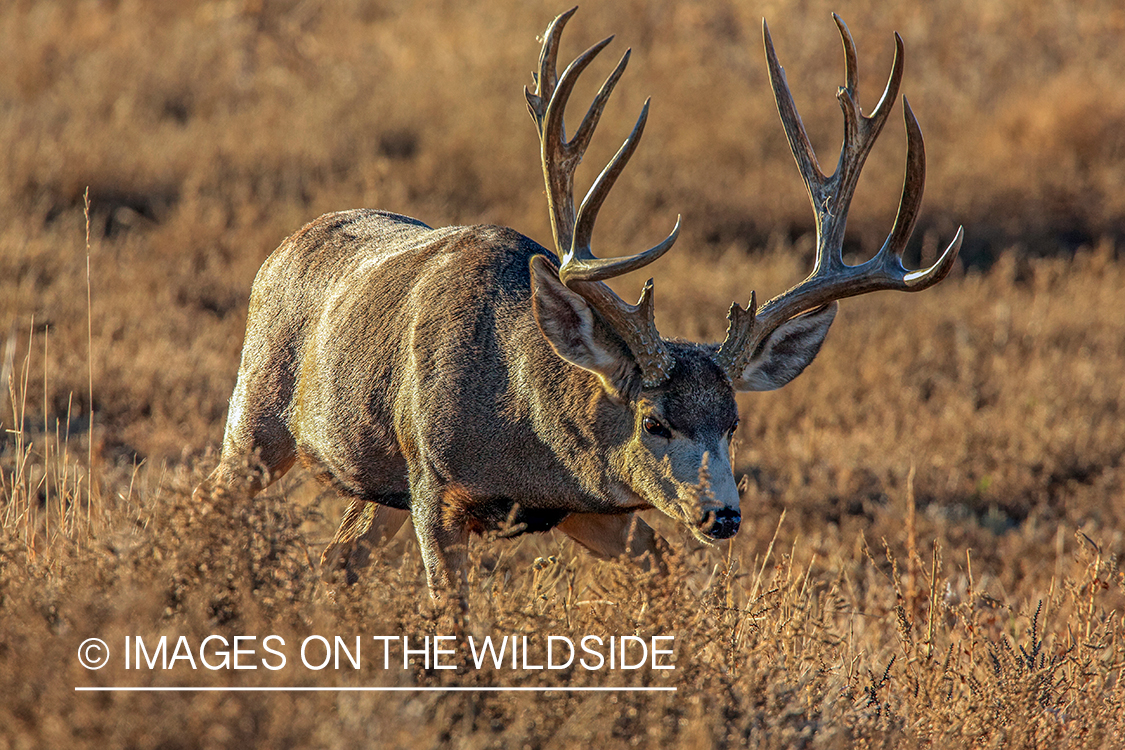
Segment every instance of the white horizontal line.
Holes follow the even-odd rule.
[[[677,692],[677,687],[459,687],[455,686],[447,687],[310,687],[292,686],[270,687],[137,687],[133,686],[111,687],[74,687],[75,692]]]

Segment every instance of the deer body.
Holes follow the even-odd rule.
[[[872,260],[853,267],[842,262],[843,225],[861,167],[896,98],[902,74],[902,39],[885,93],[870,118],[859,110],[854,45],[842,21],[836,19],[844,42],[847,83],[838,96],[845,115],[845,141],[836,173],[822,175],[767,33],[765,39],[770,75],[782,120],[817,219],[817,260],[809,278],[759,307],[732,305],[726,339],[721,345],[666,340],[655,330],[651,281],[636,305],[626,304],[603,281],[656,261],[676,240],[680,221],[666,240],[638,255],[601,260],[591,251],[592,228],[605,198],[639,142],[647,118],[648,102],[632,132],[576,209],[572,177],[630,54],[626,52],[569,141],[564,133],[563,112],[577,78],[610,40],[596,44],[557,74],[558,39],[573,9],[553,20],[545,35],[535,89],[525,95],[537,127],[556,254],[511,229],[485,225],[434,229],[404,216],[367,209],[324,215],[288,238],[264,263],[254,282],[242,360],[214,482],[232,482],[247,455],[256,454],[265,470],[250,486],[255,492],[300,460],[352,502],[322,561],[328,569],[342,559],[350,574],[365,562],[368,548],[390,536],[410,516],[422,550],[432,594],[438,595],[463,577],[468,534],[497,528],[509,534],[558,528],[601,557],[629,556],[658,569],[665,544],[633,512],[655,507],[704,539],[729,539],[740,527],[739,499],[729,452],[738,418],[734,392],[777,389],[799,375],[817,354],[842,298],[883,289],[919,292],[943,279],[956,258],[961,232],[931,268],[909,272],[900,261],[920,207],[925,165],[920,129],[904,101],[908,139],[907,172],[897,218],[886,244]]]
[[[224,459],[235,459],[256,448],[271,477],[285,472],[298,458],[345,497],[411,512],[421,535],[428,523],[436,531],[430,556],[444,569],[437,547],[464,543],[464,533],[510,526],[523,531],[544,531],[577,514],[617,515],[653,506],[642,495],[646,482],[668,484],[667,477],[630,476],[629,446],[635,435],[635,412],[612,397],[591,372],[562,360],[541,333],[532,310],[530,258],[554,254],[511,229],[489,226],[432,229],[409,218],[370,209],[324,215],[285,241],[264,263],[253,285],[245,349],[224,438]],[[661,413],[689,410],[704,416],[693,426],[699,450],[708,452],[715,477],[710,492],[719,506],[738,507],[726,441],[738,417],[731,386],[706,347],[675,345],[675,378],[653,397],[666,399]],[[638,555],[655,550],[647,526],[631,519]],[[688,457],[682,483],[697,482],[701,454]],[[587,518],[574,536],[589,547],[593,543]],[[456,527],[455,538],[440,546],[440,530]],[[627,552],[623,547],[604,550],[607,555]]]

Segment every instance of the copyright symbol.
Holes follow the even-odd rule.
[[[82,666],[90,670],[97,670],[103,667],[108,663],[109,657],[109,650],[107,644],[103,641],[97,638],[89,638],[80,645],[78,651],[78,659]]]

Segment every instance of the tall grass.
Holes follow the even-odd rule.
[[[916,299],[882,296],[848,306],[820,357],[803,377],[785,390],[744,403],[738,471],[744,475],[744,529],[732,543],[705,548],[666,519],[650,518],[680,552],[669,578],[655,580],[623,564],[598,562],[554,535],[472,542],[468,634],[502,637],[674,635],[676,671],[385,670],[368,660],[359,670],[256,672],[125,670],[119,662],[91,673],[74,662],[78,644],[89,636],[107,640],[279,634],[291,645],[310,635],[422,637],[450,632],[451,623],[428,608],[424,569],[410,531],[405,529],[354,586],[321,583],[315,562],[341,507],[296,473],[252,501],[235,487],[192,501],[191,492],[215,458],[164,466],[111,464],[96,456],[104,497],[85,522],[85,471],[61,421],[47,450],[26,396],[49,334],[39,330],[13,378],[17,414],[0,465],[0,620],[7,649],[0,650],[5,735],[14,743],[159,747],[186,741],[229,747],[250,742],[295,746],[406,745],[551,746],[573,743],[795,746],[1115,746],[1120,741],[1125,657],[1121,440],[1121,321],[1107,302],[1121,288],[1123,269],[1106,247],[1069,261],[1035,260],[1023,281],[1003,263],[989,274],[954,279]],[[74,693],[75,685],[186,686],[258,686],[673,686],[677,693],[565,694],[195,695]],[[660,299],[669,327],[719,326],[683,291]],[[762,262],[764,282],[790,276],[797,248],[778,246]],[[691,281],[705,291],[731,273],[735,254],[715,259]]]
[[[192,501],[191,490],[214,463],[242,342],[249,285],[261,261],[283,237],[323,211],[366,205],[406,212],[430,223],[493,221],[548,240],[535,138],[519,88],[535,64],[538,34],[560,7],[497,2],[468,9],[435,2],[65,3],[26,0],[0,8],[0,146],[0,572],[0,747],[470,746],[1053,747],[1120,747],[1125,659],[1125,430],[1121,150],[1125,105],[1112,71],[1124,67],[1119,4],[887,3],[651,3],[584,6],[567,30],[563,56],[615,31],[635,55],[586,161],[603,164],[649,94],[655,101],[644,142],[605,210],[596,241],[610,254],[664,235],[676,212],[686,216],[680,245],[653,267],[662,333],[718,341],[730,301],[780,292],[805,274],[812,252],[810,214],[765,82],[758,16],[765,14],[804,120],[826,165],[838,140],[839,47],[828,11],[841,10],[859,44],[861,100],[869,108],[890,62],[892,29],[903,33],[908,57],[904,88],[927,136],[930,181],[914,254],[928,256],[964,221],[969,264],[923,295],[878,295],[847,301],[817,361],[785,390],[742,398],[736,472],[742,476],[743,529],[734,541],[706,548],[661,517],[649,518],[681,554],[667,579],[651,579],[622,564],[597,562],[557,535],[472,542],[470,635],[675,635],[675,671],[408,670],[197,672],[80,668],[74,655],[85,638],[233,635],[438,635],[450,625],[430,607],[418,548],[405,528],[354,586],[321,583],[315,563],[342,506],[296,470],[253,502],[235,487]],[[75,694],[75,685],[169,686],[676,686],[673,694]],[[875,248],[891,227],[905,146],[893,123],[873,153],[857,195],[846,249],[858,258]],[[614,282],[628,299],[641,279]]]

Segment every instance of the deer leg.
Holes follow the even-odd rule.
[[[297,453],[295,440],[282,416],[292,392],[292,381],[277,372],[285,370],[268,358],[247,357],[244,352],[244,359],[230,404],[219,465],[193,493],[195,498],[215,487],[238,487],[253,496],[285,474],[296,463]]]
[[[436,600],[441,599],[449,592],[459,592],[466,583],[465,569],[467,558],[468,529],[462,528],[449,528],[427,524],[419,525],[417,516],[413,517],[415,528],[427,574],[427,578],[432,598]]]
[[[353,499],[346,509],[340,525],[333,538],[321,555],[321,579],[329,583],[336,570],[344,569],[346,583],[352,584],[358,581],[358,571],[368,566],[372,550],[382,546],[391,540],[410,515],[407,511],[368,501]]]
[[[231,400],[231,413],[228,417],[219,464],[193,491],[193,502],[199,502],[216,488],[235,488],[254,496],[285,474],[296,463],[297,455],[295,441],[281,418],[269,412],[271,406],[250,404],[242,384],[242,374]]]
[[[583,546],[595,556],[601,559],[614,559],[625,557],[638,564],[646,571],[655,569],[661,573],[666,573],[667,569],[664,558],[670,550],[668,543],[635,513],[616,515],[606,515],[586,513],[572,513],[555,527]]]
[[[411,480],[411,516],[426,570],[431,597],[436,602],[447,600],[459,603],[462,612],[468,607],[465,597],[467,554],[469,531],[461,512],[467,499],[464,492],[455,486],[434,489],[431,482]]]
[[[431,598],[435,604],[444,605],[454,614],[467,612],[466,588],[467,584],[466,574],[468,530],[463,527],[456,529],[438,527],[428,524],[419,525],[416,515],[414,519],[415,528],[427,574],[427,579]]]
[[[268,451],[262,448],[242,450],[228,441],[224,446],[219,465],[193,490],[193,501],[198,501],[206,494],[219,487],[229,488],[238,485],[250,495],[254,496],[285,474],[296,462],[296,454],[293,448]]]

